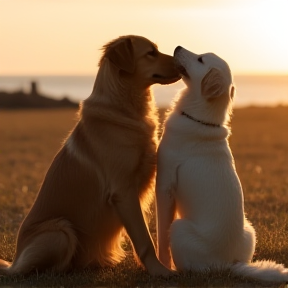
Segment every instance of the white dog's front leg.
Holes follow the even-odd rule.
[[[151,236],[146,226],[142,212],[138,195],[135,191],[125,191],[125,193],[115,193],[112,197],[111,201],[127,233],[131,240],[135,250],[140,260],[151,275],[157,276],[161,275],[164,276],[168,276],[172,273],[158,261],[156,254]]]
[[[157,242],[158,240],[157,250],[159,259],[166,267],[171,268],[170,240],[169,233],[171,224],[174,220],[176,208],[175,201],[174,197],[172,197],[166,192],[161,192],[156,193],[157,201]]]
[[[156,197],[157,219],[157,254],[159,259],[166,267],[171,268],[171,264],[170,237],[170,228],[176,214],[176,203],[174,190],[176,189],[177,185],[177,172],[179,163],[175,157],[175,153],[173,147],[167,146],[165,135],[165,132],[160,143],[157,153],[157,164],[156,187]]]
[[[169,233],[171,224],[175,217],[176,210],[176,206],[175,199],[173,195],[173,190],[172,186],[168,187],[165,185],[161,185],[161,183],[165,178],[160,179],[158,173],[156,184],[157,220],[157,250],[159,259],[166,267],[171,268],[170,240]],[[166,181],[169,182],[169,178],[166,178]]]

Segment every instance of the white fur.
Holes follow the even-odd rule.
[[[231,111],[233,89],[231,72],[227,64],[214,54],[204,54],[199,62],[199,56],[180,47],[175,50],[174,56],[187,86],[181,93],[180,97],[173,110],[166,121],[164,133],[158,151],[158,163],[156,189],[158,221],[157,225],[158,243],[158,254],[160,261],[170,268],[172,264],[170,250],[177,270],[205,270],[209,268],[219,269],[230,267],[234,274],[265,281],[288,281],[288,273],[283,266],[271,261],[258,261],[250,264],[255,249],[256,239],[254,227],[245,219],[244,211],[243,194],[240,181],[236,172],[233,158],[228,141],[230,131],[227,125]],[[216,75],[221,77],[219,95],[211,94],[203,95],[203,90],[210,87],[204,87],[203,79],[212,68],[216,68]],[[212,127],[192,120],[181,114],[182,111],[202,122],[220,125],[220,127]]]

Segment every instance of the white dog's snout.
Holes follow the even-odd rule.
[[[186,57],[184,58],[188,57],[191,58],[192,56],[192,59],[197,59],[199,55],[192,52],[186,49],[181,46],[177,46],[174,51],[174,57],[180,56],[181,57]]]
[[[180,46],[177,46],[174,51],[174,57],[178,51],[184,48]]]

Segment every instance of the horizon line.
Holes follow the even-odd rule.
[[[63,73],[57,74],[58,73],[53,74],[49,73],[45,74],[44,73],[38,74],[0,74],[0,77],[94,77],[97,75],[97,71],[95,74],[68,74],[70,73],[64,74]],[[288,71],[286,72],[273,73],[275,72],[267,73],[260,72],[258,73],[252,72],[242,73],[244,72],[238,73],[233,73],[233,76],[288,76]]]

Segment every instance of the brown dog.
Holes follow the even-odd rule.
[[[161,53],[157,50],[157,46],[145,38],[137,36],[123,36],[105,45],[103,55],[99,63],[99,70],[91,96],[83,104],[79,113],[79,122],[69,136],[50,167],[33,207],[22,224],[18,234],[16,255],[12,264],[0,259],[0,274],[24,274],[34,270],[42,271],[49,269],[60,272],[76,268],[82,268],[92,265],[104,266],[118,263],[125,255],[121,247],[121,229],[125,228],[133,244],[136,253],[148,271],[154,275],[166,275],[170,272],[157,259],[154,247],[143,213],[147,212],[153,196],[156,160],[157,134],[157,120],[154,103],[149,88],[153,83],[168,84],[180,79],[177,71],[174,67],[173,57]]]

